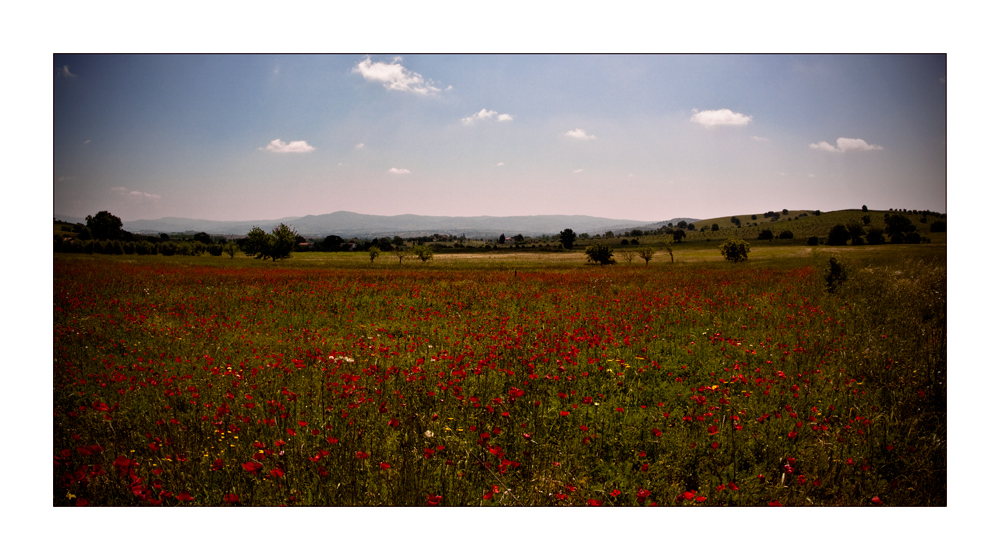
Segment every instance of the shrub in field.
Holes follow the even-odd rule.
[[[807,240],[807,245],[812,246],[817,246],[819,242],[819,238],[816,236],[810,236]]]
[[[833,293],[847,280],[847,272],[843,264],[836,257],[831,257],[826,272],[825,279],[827,286],[827,291]]]
[[[773,240],[774,236],[773,232],[769,229],[763,229],[758,235],[758,240],[769,240],[767,241]]]
[[[908,243],[917,244],[922,242],[923,238],[918,232],[914,231],[905,234],[905,242]]]
[[[946,222],[938,220],[930,224],[930,232],[946,232]]]
[[[374,263],[376,259],[380,257],[381,251],[378,245],[372,245],[369,249],[369,253],[370,263]]]
[[[602,244],[595,244],[587,247],[585,251],[587,261],[597,263],[601,265],[610,264],[614,264],[614,252],[608,245]]]
[[[174,242],[159,243],[159,253],[165,256],[174,256],[177,252],[177,246]]]
[[[827,245],[838,246],[846,245],[851,238],[851,235],[848,229],[842,224],[836,224],[830,231],[828,235]]]
[[[207,251],[210,255],[215,256],[221,256],[223,251],[222,245],[214,243],[207,245]]]
[[[866,236],[866,240],[868,244],[873,245],[879,245],[885,243],[885,239],[883,234],[883,230],[878,228],[873,228],[869,230]]]
[[[750,244],[742,239],[731,239],[726,240],[723,244],[719,246],[722,256],[728,261],[736,263],[747,261],[750,250]]]
[[[784,230],[778,235],[779,239],[793,239],[794,237],[794,233],[789,230]]]
[[[865,242],[865,232],[863,227],[856,222],[852,222],[847,225],[847,229],[849,233],[852,245],[863,245]]]

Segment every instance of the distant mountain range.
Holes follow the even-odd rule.
[[[655,229],[669,222],[677,223],[681,220],[692,222],[694,218],[679,218],[655,222],[615,219],[578,215],[553,215],[497,217],[491,216],[466,217],[424,216],[409,214],[393,216],[370,215],[344,211],[339,211],[328,214],[283,218],[276,220],[220,221],[169,217],[152,220],[123,221],[123,229],[138,234],[193,232],[205,232],[212,235],[244,235],[255,225],[267,231],[283,222],[305,237],[324,237],[328,235],[338,235],[345,238],[368,238],[395,235],[410,237],[435,234],[464,235],[469,238],[497,237],[501,234],[512,236],[519,234],[529,236],[552,235],[569,228],[578,233],[602,234],[609,230],[618,233],[635,229]],[[54,219],[74,223],[85,223],[85,219],[56,215]]]

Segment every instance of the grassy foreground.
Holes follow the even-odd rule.
[[[362,255],[301,258],[275,264],[239,259],[56,255],[54,264],[53,505],[685,505],[931,505],[946,505],[946,272],[944,247],[916,246],[872,250],[787,248],[751,253],[751,262],[737,266],[694,255],[672,266],[661,255],[648,266],[584,266],[579,252],[531,259],[437,259],[424,265],[369,264]],[[847,265],[847,280],[830,294],[823,278],[832,253]]]

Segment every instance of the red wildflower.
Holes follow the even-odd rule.
[[[580,430],[585,432],[589,430],[589,428],[585,425],[581,425],[580,428]]]
[[[704,496],[698,496],[696,499],[697,502],[704,502],[707,498]]]
[[[285,473],[280,468],[276,468],[271,470],[269,474],[273,477],[277,478],[284,477]]]
[[[365,452],[361,451],[357,451],[355,454],[356,459],[362,460],[368,458],[369,454]]]
[[[793,439],[797,436],[797,432],[795,431],[793,431],[788,433],[788,437],[789,439]]]
[[[620,495],[621,493],[622,492],[618,489],[614,489],[608,494],[612,497],[616,497]]]
[[[231,493],[227,493],[224,498],[225,503],[230,503],[230,504],[239,502],[239,497],[235,494]]]
[[[881,505],[882,502],[878,496],[876,496],[872,498],[871,502],[876,505]]]
[[[222,458],[218,458],[213,462],[212,466],[212,470],[215,471],[221,470],[223,467],[224,463]]]
[[[651,495],[651,491],[644,489],[640,487],[636,494],[637,499],[641,504],[647,498]]]
[[[648,471],[649,467],[649,463],[645,463],[640,467],[641,471],[645,472]]]
[[[694,499],[696,497],[697,493],[696,491],[687,491],[683,493],[683,495],[684,499],[689,501],[690,500]]]
[[[389,463],[381,462],[380,465],[381,470],[386,470],[390,468],[390,464]]]
[[[603,501],[595,499],[589,499],[587,503],[589,507],[590,506],[598,507],[602,505]]]
[[[772,507],[782,507],[782,504],[779,502],[781,501],[770,501],[768,505]]]
[[[253,461],[249,461],[242,464],[243,468],[248,472],[252,474],[256,474],[263,469],[263,465],[257,462]]]
[[[291,428],[289,428],[285,431],[287,432],[289,436],[295,436],[296,434],[295,430]]]
[[[176,497],[178,500],[183,501],[193,501],[193,497],[186,491],[181,491],[183,492],[178,493]]]
[[[439,505],[442,501],[442,496],[438,495],[434,495],[428,494],[427,497],[427,504],[430,506],[435,506]]]
[[[569,412],[564,410],[565,411],[560,411],[560,415],[564,417],[569,415]]]

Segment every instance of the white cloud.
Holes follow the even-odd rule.
[[[695,109],[690,121],[704,126],[707,128],[711,128],[715,126],[745,126],[752,120],[752,116],[736,113],[728,109],[708,110],[699,112]]]
[[[285,143],[279,139],[275,139],[264,148],[260,148],[277,153],[306,153],[314,151],[314,147],[310,146],[307,142],[302,140]]]
[[[405,169],[400,169],[393,167],[388,170],[389,173],[400,175],[411,174],[410,170],[403,168]]]
[[[882,150],[881,146],[870,144],[861,139],[844,138],[842,137],[837,139],[837,145],[834,146],[824,141],[817,143],[813,143],[809,145],[810,148],[825,151],[837,153],[843,153],[851,151],[859,151]]]
[[[85,141],[84,140],[83,144],[87,144],[91,142],[91,140],[89,139]]]
[[[500,162],[496,165],[499,166],[503,166],[505,165],[504,162]]]
[[[114,187],[109,190],[120,195],[124,195],[130,197],[131,199],[148,200],[160,200],[161,195],[154,194],[137,191],[129,191],[123,187]]]
[[[71,73],[69,69],[68,65],[64,65],[64,66],[55,70],[56,77],[73,78],[77,77],[77,75]]]
[[[410,92],[425,95],[430,95],[440,92],[440,89],[432,85],[431,81],[425,79],[418,73],[408,70],[399,63],[400,57],[395,57],[391,63],[377,62],[372,62],[368,56],[351,71],[360,74],[367,80],[381,83],[388,90]],[[450,85],[446,90],[451,90]]]
[[[577,174],[581,173],[585,170],[581,169],[577,169],[572,172],[572,173]]]
[[[752,136],[750,137],[752,140],[759,141],[768,141],[768,139],[763,137],[757,136]]]
[[[596,139],[596,135],[589,135],[582,129],[578,128],[573,130],[565,132],[563,135],[569,138],[584,140],[589,140]]]
[[[365,146],[366,145],[362,142],[355,145],[354,148],[359,150],[364,148]]]
[[[498,111],[483,109],[471,116],[462,118],[461,122],[466,125],[470,125],[482,120],[491,120],[495,117],[498,122],[510,121],[513,117],[508,114],[498,114]]]

